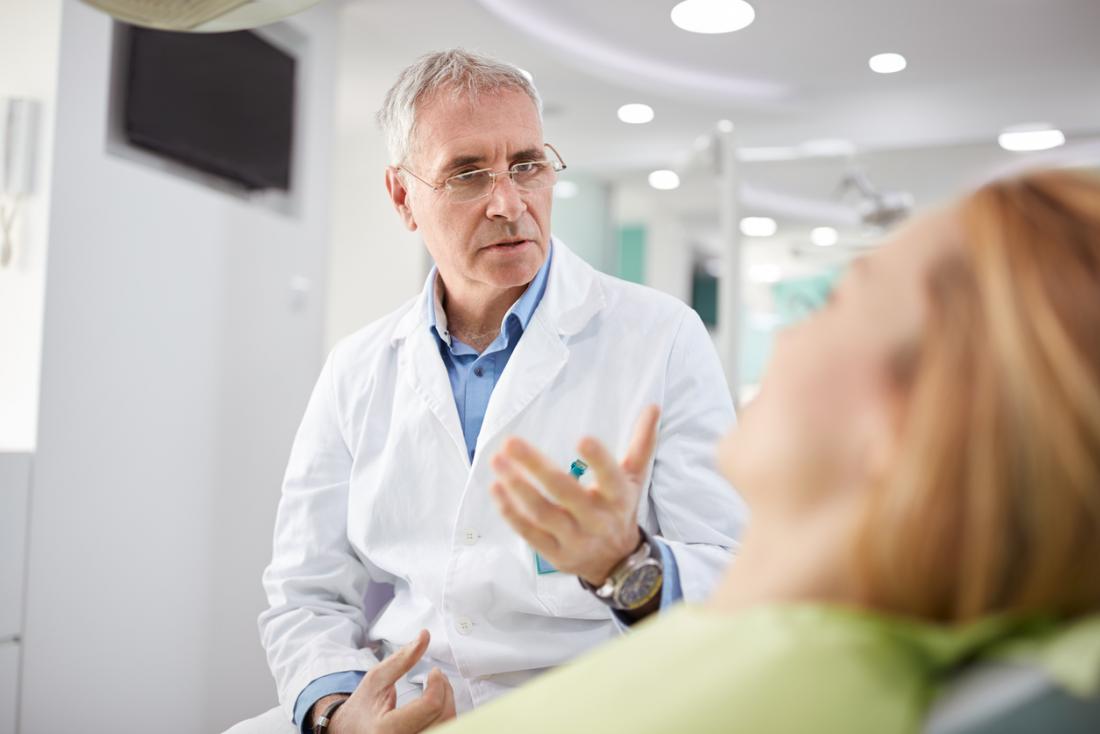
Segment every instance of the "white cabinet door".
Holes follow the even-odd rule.
[[[0,453],[0,643],[20,633],[23,603],[26,541],[31,455],[24,453]]]
[[[19,646],[14,643],[0,643],[0,734],[14,734],[16,729],[17,685],[17,680],[19,660]]]

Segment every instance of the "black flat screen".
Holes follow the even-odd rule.
[[[125,107],[125,131],[130,142],[201,170],[227,178],[250,189],[289,189],[294,114],[296,59],[249,31],[215,34],[166,32],[133,27],[129,28],[129,60]]]

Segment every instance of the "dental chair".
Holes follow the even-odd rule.
[[[1002,663],[982,663],[962,672],[934,703],[924,729],[924,734],[1029,734],[1037,732],[1064,734],[1100,734],[1100,697],[1082,698],[1074,696],[1058,685],[1040,668],[1025,665]]]

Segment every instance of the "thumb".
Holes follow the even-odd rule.
[[[453,692],[445,676],[437,669],[433,669],[429,674],[423,693],[420,697],[386,714],[385,720],[401,732],[419,732],[445,716],[449,710],[453,711]]]
[[[426,650],[430,640],[430,635],[427,630],[422,630],[414,640],[384,659],[376,666],[370,670],[364,682],[368,685],[369,691],[376,696],[387,691],[418,662]]]

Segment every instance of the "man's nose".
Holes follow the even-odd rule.
[[[525,211],[527,207],[521,196],[518,188],[509,175],[505,174],[497,177],[493,188],[490,194],[489,201],[486,212],[486,216],[492,219],[501,218],[511,221],[518,219]]]

